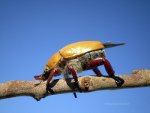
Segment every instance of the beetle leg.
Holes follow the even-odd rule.
[[[44,74],[40,75],[36,75],[33,77],[37,80],[41,80],[45,81],[46,80],[46,76],[45,78]]]
[[[94,73],[99,77],[103,76],[100,70],[96,67],[94,68],[93,69]]]
[[[118,87],[119,86],[123,86],[121,85],[125,82],[124,81],[122,78],[115,76],[115,72],[112,67],[110,63],[107,59],[105,59],[104,64],[104,66],[106,70],[110,77],[112,77],[115,81]]]
[[[106,71],[110,77],[114,76],[115,72],[112,67],[110,63],[107,59],[104,59],[104,66]]]
[[[96,66],[103,65],[104,65],[105,69],[109,76],[114,76],[114,72],[115,73],[111,65],[108,60],[103,58],[99,58],[99,59],[92,60],[87,66],[87,69],[92,69],[93,68],[94,69],[98,67]],[[96,74],[100,72],[97,72],[96,71],[98,70],[94,71],[93,69],[94,73],[95,71],[96,73]]]
[[[97,67],[97,66],[105,64],[104,63],[104,59],[102,58],[98,58],[100,59],[95,59],[89,62],[86,67],[87,69],[91,69]]]
[[[44,75],[44,74],[40,75],[36,75],[34,76],[35,80],[37,80],[34,85],[36,86],[40,84],[41,82],[46,80],[45,76]]]
[[[37,80],[41,80],[41,78],[42,80],[41,75],[36,75],[33,77]]]
[[[77,74],[73,67],[71,66],[67,66],[68,70],[70,71],[72,75],[74,80],[75,80],[76,83],[78,83],[78,79]]]
[[[92,69],[94,72],[98,77],[102,76],[102,75],[101,71],[97,68],[97,66],[105,64],[104,63],[104,59],[103,58],[99,58],[99,59],[92,60],[87,66],[86,68],[88,69]]]
[[[93,68],[94,68],[100,65],[104,65],[106,71],[110,77],[114,79],[117,85],[117,86],[121,86],[124,82],[124,80],[119,77],[117,77],[115,76],[115,72],[112,67],[109,61],[105,58],[100,58],[98,59],[92,60],[87,66],[88,69]],[[95,72],[94,69],[93,71]]]
[[[47,93],[49,90],[50,92],[49,83],[52,79],[55,74],[56,74],[56,70],[54,69],[52,70],[51,71],[48,77],[46,85],[46,89]]]
[[[75,70],[72,66],[67,65],[68,70],[70,71],[72,75],[74,80],[75,80],[75,86],[77,87],[80,92],[82,92],[80,87],[79,86],[77,74]]]

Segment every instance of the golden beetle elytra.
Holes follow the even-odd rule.
[[[68,45],[63,48],[58,51],[60,52],[55,53],[49,60],[47,64],[47,66],[48,66],[50,70],[56,66],[59,62],[61,59],[68,59],[68,60],[82,55],[88,52],[96,50],[103,49],[104,47],[102,43],[97,41],[81,41],[83,42],[79,42]]]
[[[109,43],[103,43],[99,41],[82,41],[74,43],[68,45],[61,49],[51,57],[46,65],[42,74],[43,75],[35,76],[33,77],[37,80],[47,80],[47,89],[49,84],[54,75],[55,76],[59,75],[64,74],[66,78],[70,74],[72,74],[74,80],[76,85],[79,86],[78,83],[77,73],[82,72],[80,71],[90,70],[90,69],[98,76],[103,76],[97,66],[104,65],[105,69],[109,76],[115,80],[117,85],[120,86],[125,82],[120,78],[116,76],[115,77],[115,73],[110,63],[106,58],[105,53],[105,48],[108,48],[121,45],[124,45],[124,43],[117,44]]]

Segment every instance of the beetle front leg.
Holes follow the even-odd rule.
[[[40,75],[36,75],[34,76],[35,80],[37,80],[34,85],[36,86],[40,84],[42,84],[40,83],[46,80],[46,78],[44,74]]]
[[[51,71],[48,77],[46,85],[46,89],[47,93],[48,91],[53,92],[49,90],[51,90],[49,87],[49,83],[52,79],[55,74],[56,76],[56,70],[54,69],[52,70]]]

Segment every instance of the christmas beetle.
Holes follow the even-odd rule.
[[[77,73],[87,70],[93,70],[96,75],[98,76],[102,76],[102,74],[98,68],[98,66],[103,65],[104,65],[105,69],[109,76],[110,77],[114,79],[117,85],[117,86],[121,86],[124,82],[123,79],[120,78],[116,76],[115,77],[115,73],[110,63],[106,58],[105,53],[105,48],[108,48],[121,45],[124,45],[124,43],[115,44],[111,43],[103,43],[99,41],[82,41],[74,43],[68,45],[61,49],[51,57],[46,65],[42,74],[43,75],[35,76],[33,77],[37,80],[43,80],[43,81],[47,80],[47,88],[48,86],[50,81],[52,80],[53,76],[55,76],[63,74],[67,77],[70,73],[72,75],[76,85],[78,85],[78,80]]]

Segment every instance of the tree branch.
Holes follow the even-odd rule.
[[[50,83],[50,87],[51,91],[47,93],[46,90],[46,81],[39,84],[38,85],[36,80],[32,81],[9,81],[5,83],[1,83],[0,86],[0,99],[2,99],[19,96],[30,96],[36,99],[36,100],[40,100],[40,99],[53,94],[57,94],[73,92],[78,92],[78,90],[74,87],[73,83],[74,83],[73,79],[59,79],[55,80],[54,80]],[[83,76],[78,78],[79,82],[79,84],[83,92],[90,92],[98,90],[109,89],[116,89],[137,87],[150,86],[150,70],[134,70],[132,73],[124,76],[120,75],[121,78],[124,79],[125,83],[120,87],[117,87],[115,81],[111,78],[105,77],[87,76]]]

